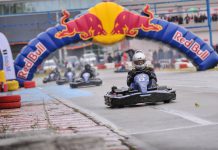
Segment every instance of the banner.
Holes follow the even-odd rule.
[[[3,59],[1,51],[0,52],[0,71],[3,70]]]
[[[14,63],[12,55],[10,46],[7,39],[4,34],[0,33],[0,49],[3,59],[3,68],[5,72],[6,78],[8,80],[16,79],[15,75],[14,64]]]

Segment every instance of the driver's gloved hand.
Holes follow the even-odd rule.
[[[128,91],[133,91],[134,90],[131,86],[130,88],[129,86]]]
[[[113,93],[115,93],[115,90],[118,88],[116,86],[112,86],[111,91]]]

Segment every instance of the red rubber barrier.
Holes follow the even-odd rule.
[[[4,103],[0,103],[0,109],[7,109],[20,108],[21,106],[21,102],[20,101],[18,102]]]
[[[19,95],[8,95],[6,96],[0,96],[0,103],[5,103],[16,102],[20,102],[21,98],[21,96]]]
[[[35,81],[25,81],[24,84],[24,88],[32,88],[36,87],[36,85]]]
[[[103,64],[98,64],[97,67],[99,69],[106,69],[106,66]]]

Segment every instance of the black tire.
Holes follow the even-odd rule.
[[[78,88],[78,86],[74,84],[70,84],[70,87],[73,88]]]
[[[58,85],[62,85],[66,83],[66,80],[64,79],[59,79],[61,80],[57,80],[56,83]]]
[[[101,86],[102,84],[103,83],[100,83],[96,84],[96,86]]]
[[[43,79],[43,83],[47,83],[47,80]]]
[[[170,103],[172,101],[170,100],[165,100],[164,103]]]

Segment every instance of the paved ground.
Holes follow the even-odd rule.
[[[115,74],[111,70],[101,71],[100,76],[104,82],[102,86],[77,89],[70,89],[69,85],[57,86],[53,82],[46,85],[39,84],[34,93],[40,92],[42,94],[35,94],[38,96],[32,96],[30,90],[17,91],[25,96],[23,103],[24,105],[30,103],[38,103],[39,101],[34,97],[39,97],[41,101],[45,101],[38,106],[45,104],[45,110],[50,107],[50,103],[56,98],[55,102],[51,104],[51,107],[55,106],[57,110],[63,111],[61,106],[67,105],[72,112],[72,108],[81,110],[85,114],[89,114],[90,118],[94,118],[103,124],[103,128],[110,126],[110,129],[121,134],[115,133],[119,141],[126,140],[124,137],[128,137],[137,144],[137,149],[159,149],[163,150],[188,149],[188,150],[192,149],[213,150],[218,149],[218,111],[217,107],[218,103],[217,99],[218,95],[218,87],[217,81],[218,71],[194,72],[157,72],[160,85],[167,85],[177,90],[177,99],[174,103],[168,104],[164,104],[160,103],[156,105],[140,105],[133,107],[128,107],[120,109],[112,109],[105,107],[104,102],[103,95],[109,90],[112,85],[116,85],[119,87],[126,86],[126,74]],[[124,149],[128,147],[118,142],[118,146],[124,146]],[[54,112],[50,113],[55,117],[58,112]],[[62,124],[58,126],[62,129]],[[28,96],[32,98],[27,99]],[[64,132],[64,130],[59,131]]]

